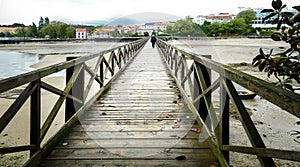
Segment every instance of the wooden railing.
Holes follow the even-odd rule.
[[[0,80],[0,93],[16,88],[22,85],[28,85],[25,89],[7,110],[0,119],[0,134],[5,129],[27,100],[30,99],[30,127],[30,143],[29,145],[0,148],[0,154],[15,153],[15,152],[30,151],[30,158],[24,166],[37,166],[41,160],[51,149],[67,132],[72,125],[77,122],[81,114],[92,105],[99,95],[103,93],[109,86],[113,79],[115,79],[119,74],[143,47],[148,39],[146,38],[139,40],[92,55],[76,58],[68,58],[68,61],[24,74],[2,80]],[[43,125],[41,125],[41,89],[43,89],[59,96],[59,97]],[[55,136],[46,141],[44,146],[41,145],[48,131],[64,102],[66,103],[65,112],[65,124]],[[42,79],[52,74],[62,71],[62,70],[66,70],[66,86],[63,91],[42,81]],[[96,82],[98,85],[98,90],[95,92],[90,90]],[[92,68],[87,62],[97,62]],[[90,80],[85,81],[86,77]],[[84,76],[88,73],[88,77]]]
[[[211,144],[214,153],[218,159],[221,166],[228,166],[229,162],[229,151],[257,155],[262,166],[276,166],[272,158],[296,161],[300,161],[300,151],[295,151],[274,149],[270,148],[266,148],[261,136],[258,132],[235,88],[233,82],[242,86],[245,88],[254,92],[260,96],[285,110],[289,113],[299,118],[300,116],[300,95],[283,89],[272,84],[217,62],[210,59],[210,56],[201,55],[183,50],[175,47],[161,40],[158,40],[158,47],[171,73],[176,80],[179,87],[188,106],[195,116],[197,120],[203,127],[203,133],[207,133],[208,140]],[[230,145],[229,141],[230,137],[229,130],[229,102],[231,102],[236,109],[244,129],[251,143],[252,147]],[[217,90],[221,92],[219,97],[220,105],[219,109],[215,108],[212,99],[212,93]],[[211,73],[217,73],[217,79],[212,82]]]

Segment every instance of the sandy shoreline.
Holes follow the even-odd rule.
[[[252,118],[259,131],[264,137],[263,139],[266,145],[273,148],[300,150],[300,144],[293,141],[295,137],[290,135],[291,130],[300,130],[300,126],[296,126],[296,122],[300,119],[285,113],[279,108],[270,104],[265,100],[257,97],[253,100],[245,101],[246,108],[252,113]],[[273,48],[277,50],[281,50],[282,43],[276,42],[269,39],[228,39],[226,40],[198,41],[185,41],[178,46],[196,51],[201,54],[209,54],[213,55],[213,59],[226,64],[246,62],[251,63],[254,56],[258,54],[259,46],[266,50]],[[80,56],[93,53],[97,53],[99,50],[115,46],[117,44],[106,44],[102,46],[98,43],[74,43],[52,44],[32,44],[0,45],[0,50],[12,50],[35,54],[39,54],[46,55],[36,64],[32,65],[33,68],[40,68],[60,62],[64,61],[67,56]],[[11,125],[1,133],[0,142],[1,147],[15,145],[28,144],[29,138],[28,134],[29,124],[23,119],[29,119],[29,104],[28,100],[19,114],[14,119]],[[246,136],[241,127],[241,123],[232,117],[231,120],[231,143],[238,145],[248,145],[250,144]],[[239,166],[239,164],[244,164],[241,166],[259,166],[255,156],[241,156],[233,153],[231,161],[234,166]],[[28,155],[26,154],[8,155],[4,157],[0,157],[0,166],[10,166],[22,164]],[[44,91],[42,97],[43,102],[42,105],[43,110],[42,117],[42,121],[44,121],[48,113],[58,97],[48,92]],[[64,76],[46,77],[44,81],[63,89],[65,84]],[[0,98],[0,115],[2,115],[13,101],[13,99],[8,99],[8,96],[2,95]],[[63,122],[63,112],[60,112],[50,132],[55,133]],[[280,161],[275,162],[280,166],[291,166],[300,165],[299,163]],[[254,71],[246,71],[250,73],[266,79],[265,75]],[[13,91],[10,95],[14,95]]]

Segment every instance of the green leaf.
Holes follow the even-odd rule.
[[[295,33],[296,29],[292,28],[291,28],[289,29],[288,30],[288,34],[291,36]]]
[[[273,33],[271,36],[271,38],[275,41],[281,41],[281,34],[279,33]]]
[[[282,1],[280,0],[272,0],[272,6],[275,10],[279,10],[282,6]]]
[[[266,59],[265,58],[263,55],[258,55],[254,58],[253,59],[252,64],[253,64],[257,61],[262,59]]]
[[[298,11],[300,11],[300,5],[298,6],[291,7],[297,10]]]
[[[296,14],[290,19],[295,22],[300,22],[300,12]]]
[[[281,12],[281,16],[285,17],[289,17],[289,18],[295,15],[293,14],[295,13],[289,12]]]
[[[256,67],[261,64],[261,61],[259,61],[255,63],[254,62],[253,67]]]
[[[294,23],[293,20],[292,22],[290,18],[286,17],[284,17],[284,21],[287,25],[292,26],[294,25]]]
[[[279,22],[279,18],[277,18],[273,20],[272,23],[273,24],[278,24]]]
[[[259,13],[266,13],[275,12],[273,9],[264,9]]]
[[[285,88],[291,91],[294,91],[293,86],[290,84],[283,84]]]
[[[263,52],[262,48],[259,49],[260,55],[263,55],[261,56],[265,57],[265,53]]]
[[[279,10],[280,11],[286,7],[288,5],[284,4]]]
[[[282,24],[282,20],[281,19],[278,23],[276,28],[277,28],[278,31],[280,29]]]
[[[259,71],[263,71],[266,66],[266,62],[264,61],[262,61],[258,67],[259,69]]]
[[[266,20],[278,14],[279,13],[274,13],[276,12],[269,14],[268,16],[264,17],[262,21],[264,22]]]
[[[288,49],[284,52],[284,55],[288,54],[290,52],[294,50],[291,48],[290,48]]]

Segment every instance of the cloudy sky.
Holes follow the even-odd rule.
[[[260,7],[269,8],[272,0],[180,0],[182,1],[176,0],[0,0],[0,24],[23,23],[27,25],[39,21],[40,16],[48,17],[52,20],[58,20],[70,23],[84,23],[88,21],[101,20],[107,20],[111,18],[117,18],[129,15],[146,12],[163,13],[169,14],[183,18],[188,15],[192,17],[202,14],[209,14],[219,12],[227,12],[236,14],[239,10],[238,7],[252,7],[250,8]],[[300,5],[299,0],[283,0],[289,7]]]

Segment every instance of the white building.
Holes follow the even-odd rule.
[[[161,33],[159,32],[166,31],[167,27],[167,25],[170,23],[164,22],[157,22],[155,23],[147,23],[141,26],[137,29],[137,33],[140,35],[142,35],[146,32],[150,35],[154,32]]]
[[[278,25],[276,24],[272,24],[272,20],[276,19],[277,16],[274,16],[269,19],[268,19],[263,22],[263,18],[269,15],[271,13],[262,13],[260,12],[264,9],[262,8],[256,8],[254,9],[253,9],[255,13],[256,17],[256,19],[254,20],[252,20],[252,27],[255,28],[274,28]],[[283,11],[288,12],[296,13],[296,10],[292,9],[284,8]]]
[[[236,18],[236,15],[227,13],[217,13],[219,14],[214,14],[206,15],[206,16],[204,15],[200,15],[194,18],[193,19],[192,21],[197,24],[202,25],[203,25],[205,21],[212,23],[217,22],[227,22],[231,20]]]
[[[86,39],[87,37],[87,29],[85,28],[76,28],[76,39]]]

